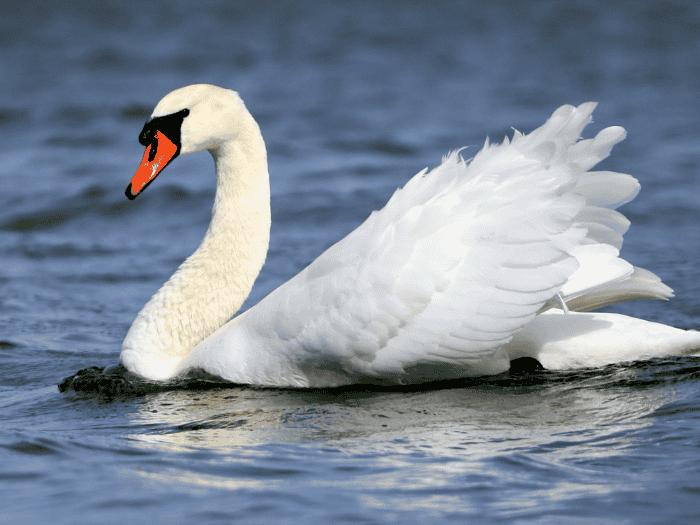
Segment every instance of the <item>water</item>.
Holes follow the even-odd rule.
[[[11,523],[426,523],[691,523],[700,520],[700,359],[684,358],[622,365],[578,373],[484,379],[406,390],[265,390],[201,384],[112,398],[57,392],[56,383],[80,368],[117,362],[123,336],[140,307],[200,241],[209,219],[214,188],[213,165],[207,154],[180,158],[137,200],[129,203],[122,194],[141,157],[138,133],[155,103],[171,89],[198,81],[237,89],[260,124],[268,146],[273,197],[273,231],[269,258],[245,308],[257,302],[386,202],[393,190],[425,166],[434,166],[447,151],[465,145],[474,153],[487,135],[498,141],[513,127],[529,132],[562,103],[601,102],[586,137],[608,125],[626,126],[630,136],[600,168],[632,173],[642,182],[642,194],[622,210],[632,222],[622,253],[628,260],[661,276],[677,293],[670,303],[640,302],[617,306],[613,310],[687,329],[700,327],[699,249],[700,81],[700,9],[696,3],[524,2],[366,3],[182,3],[26,2],[0,6],[0,181],[0,521]]]

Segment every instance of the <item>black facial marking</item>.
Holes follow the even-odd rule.
[[[190,110],[186,108],[180,111],[160,117],[156,117],[147,122],[144,127],[139,136],[139,142],[144,146],[155,143],[154,138],[156,131],[159,131],[169,138],[173,143],[177,145],[179,150],[181,142],[181,126],[184,119],[189,114]],[[151,151],[151,162],[155,155],[155,146]]]

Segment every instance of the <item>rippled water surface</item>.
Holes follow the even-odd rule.
[[[140,307],[196,247],[208,224],[214,188],[213,164],[206,154],[179,158],[138,200],[129,203],[122,194],[143,153],[137,135],[156,102],[174,87],[205,81],[238,90],[262,129],[268,148],[272,188],[273,226],[270,254],[246,309],[297,272],[386,201],[412,175],[461,145],[475,153],[487,135],[496,141],[516,129],[530,132],[563,103],[601,102],[586,137],[609,125],[625,126],[629,136],[600,167],[635,174],[644,188],[636,200],[621,209],[632,222],[622,253],[628,261],[658,273],[677,293],[669,303],[643,302],[620,305],[613,310],[683,328],[700,328],[700,177],[700,10],[695,2],[423,2],[147,3],[21,2],[0,6],[0,422],[0,521],[11,523],[306,523],[696,523],[700,515],[700,358],[683,358],[634,363],[576,373],[515,375],[408,389],[260,390],[203,381],[116,397],[60,393],[55,384],[82,367],[117,363],[123,337]]]

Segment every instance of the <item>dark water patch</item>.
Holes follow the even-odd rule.
[[[240,419],[234,420],[230,419],[231,415],[227,414],[223,414],[218,416],[211,416],[207,419],[180,424],[170,428],[165,432],[170,433],[185,432],[201,430],[220,429],[233,429],[241,427],[248,423],[248,419]]]
[[[163,187],[159,192],[159,196],[167,201],[172,202],[178,202],[195,196],[195,193],[188,191],[188,189],[182,186],[171,184]]]
[[[0,448],[26,455],[63,455],[62,447],[58,445],[58,443],[52,440],[43,438],[39,438],[33,441],[28,441],[24,440],[8,444],[0,444]]]
[[[396,156],[412,156],[418,152],[413,147],[403,144],[391,139],[385,138],[368,141],[363,140],[349,141],[330,140],[327,145],[330,149],[335,149],[344,152],[364,152],[362,153],[374,152]]]
[[[118,251],[109,249],[99,245],[93,245],[88,248],[78,246],[72,243],[61,243],[54,245],[43,245],[37,244],[22,246],[20,250],[22,255],[30,259],[40,260],[45,259],[57,259],[78,257],[103,256],[114,255]]]
[[[677,400],[672,401],[658,408],[652,413],[641,417],[656,419],[666,417],[672,419],[676,424],[680,421],[686,422],[690,419],[700,419],[700,406],[696,395],[696,398]],[[700,376],[695,377],[696,381]]]
[[[662,385],[668,385],[700,379],[700,357],[671,357],[669,358],[662,358],[630,364],[628,370],[634,373],[627,377],[622,377],[613,382],[611,386],[623,386],[646,387]]]
[[[83,106],[67,104],[54,112],[50,119],[58,125],[69,127],[81,128],[101,117],[101,113],[100,109]]]
[[[517,471],[521,471],[526,474],[527,479],[523,479],[521,483],[530,484],[537,478],[541,478],[542,482],[552,478],[557,478],[564,479],[568,477],[567,473],[561,470],[561,466],[550,463],[537,456],[521,453],[515,453],[494,458],[492,462],[497,465],[500,465],[499,470]]]
[[[111,498],[111,499],[90,505],[89,508],[96,510],[110,511],[110,513],[116,510],[121,512],[125,508],[136,510],[143,510],[156,507],[163,503],[155,497],[148,498],[146,497],[132,497],[126,498]]]
[[[106,215],[119,215],[127,210],[130,203],[128,202],[121,202],[111,205],[107,209]]]
[[[105,339],[104,337],[97,334],[89,333],[69,333],[61,337],[61,340],[70,342],[91,343],[96,343],[101,339]],[[63,351],[55,351],[52,352],[60,356],[65,354]],[[107,338],[107,341],[111,342],[111,339]]]
[[[299,468],[285,468],[278,465],[270,465],[272,466],[262,465],[254,466],[242,464],[231,467],[227,466],[222,469],[229,473],[241,476],[252,477],[258,479],[273,479],[281,477],[285,478],[299,476],[308,475],[309,471]],[[294,461],[288,461],[290,464]]]
[[[132,121],[130,120],[135,120],[144,121],[150,116],[152,112],[152,108],[141,105],[132,105],[123,107],[117,112],[117,116],[122,119]]]
[[[63,282],[75,284],[81,283],[90,284],[116,284],[128,282],[131,283],[150,283],[158,280],[162,276],[157,272],[121,273],[108,272],[102,273],[95,273],[91,272],[78,275],[70,275],[63,278]]]
[[[22,216],[6,221],[0,228],[6,231],[23,232],[52,228],[61,224],[78,214],[70,211],[64,212],[47,212],[29,216]]]
[[[13,482],[14,481],[28,481],[41,479],[45,476],[39,473],[23,472],[10,472],[6,471],[4,472],[0,472],[0,480],[5,481]]]
[[[27,123],[30,119],[30,115],[28,111],[23,110],[4,107],[0,107],[0,126],[11,125],[22,123]]]
[[[570,439],[555,439],[532,448],[529,452],[533,454],[550,454],[558,450],[573,447],[579,447],[583,445],[588,445],[594,447],[606,447],[613,443],[624,440],[627,436],[628,432],[626,430],[602,435],[594,435],[592,438],[587,435],[595,433],[591,430],[583,431],[568,432],[560,436],[565,437]]]
[[[110,46],[106,46],[98,49],[94,49],[83,57],[84,65],[90,69],[120,69],[122,68],[129,69],[132,62],[135,66],[135,60],[122,51]]]
[[[98,199],[104,197],[109,194],[106,188],[100,186],[92,185],[83,191],[81,197],[87,200]]]
[[[71,135],[64,133],[60,135],[47,138],[44,142],[47,146],[66,148],[104,148],[110,146],[113,140],[111,135],[100,133],[82,133]]]

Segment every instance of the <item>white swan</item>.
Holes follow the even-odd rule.
[[[286,387],[331,386],[360,382],[420,382],[507,371],[511,360],[528,355],[552,370],[596,366],[622,361],[694,353],[700,348],[700,334],[615,314],[580,313],[617,302],[645,298],[669,298],[673,293],[658,277],[617,257],[629,221],[614,209],[635,197],[640,186],[632,176],[609,172],[587,172],[626,136],[622,127],[608,127],[592,139],[578,140],[596,104],[560,107],[540,129],[484,148],[468,163],[452,152],[437,168],[417,174],[361,226],[326,251],[307,268],[246,312],[231,319],[248,295],[267,255],[270,226],[270,195],[265,146],[259,128],[236,92],[209,85],[193,85],[173,91],[160,101],[139,137],[147,152],[126,193],[133,200],[176,155],[208,150],[215,159],[217,186],[211,222],[202,243],[138,314],[124,341],[120,359],[129,371],[153,380],[166,380],[195,367],[236,383]]]

